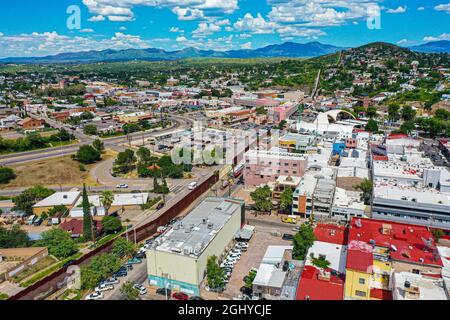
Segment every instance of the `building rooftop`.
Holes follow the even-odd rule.
[[[79,191],[71,191],[69,192],[57,192],[35,204],[33,207],[51,207],[59,205],[64,205],[69,206],[74,204],[76,200],[80,197],[81,192]]]
[[[450,194],[446,193],[442,193],[436,189],[432,188],[424,187],[416,187],[404,185],[397,184],[392,182],[379,182],[379,181],[375,183],[374,190],[374,197],[378,198],[391,200],[404,201],[411,205],[411,202],[427,204],[431,204],[439,206],[450,206]]]
[[[330,270],[322,271],[315,267],[310,265],[308,265],[303,269],[297,290],[296,300],[343,300],[344,296],[344,282],[345,276],[343,275],[338,276],[334,274],[332,274]]]
[[[406,272],[398,272],[394,274],[394,282],[395,286],[393,289],[393,296],[395,300],[448,300],[448,298],[443,283],[443,279],[436,279],[425,277],[423,275]]]
[[[360,210],[365,210],[367,206],[365,205],[363,201],[361,201],[361,196],[362,192],[356,191],[351,191],[336,187],[335,190],[334,198],[333,202],[333,206],[339,207],[343,207]]]
[[[319,241],[334,244],[342,245],[346,245],[348,241],[348,228],[341,226],[328,224],[318,223],[314,231],[315,236],[317,241]]]
[[[442,266],[442,261],[437,251],[433,237],[427,227],[393,222],[389,221],[358,218],[353,218],[350,225],[348,246],[347,265],[347,269],[367,272],[368,268],[373,265],[373,259],[382,256],[389,259],[422,265]]]
[[[259,266],[257,274],[253,282],[253,285],[269,287],[276,288],[281,288],[283,285],[286,276],[286,272],[283,271],[272,264],[267,264],[263,263]]]
[[[198,257],[202,254],[205,249],[230,219],[236,212],[240,212],[244,203],[242,200],[227,198],[208,198],[204,200],[185,217],[181,220],[177,222],[156,241],[156,246],[155,250],[169,252],[176,254]]]

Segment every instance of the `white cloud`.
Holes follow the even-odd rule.
[[[40,56],[51,55],[66,52],[74,52],[94,50],[103,50],[111,48],[117,49],[140,48],[145,48],[150,47],[151,41],[146,41],[137,36],[117,32],[110,38],[99,39],[85,36],[71,36],[61,35],[54,31],[50,32],[25,34],[6,36],[0,37],[0,56],[5,57],[30,56]]]
[[[251,49],[252,47],[252,43],[250,42],[246,42],[248,43],[241,44],[240,48],[243,49]]]
[[[416,9],[419,11],[424,11],[426,8],[423,6],[421,6]]]
[[[4,35],[1,31],[0,33],[0,37],[4,36]]]
[[[273,6],[268,16],[271,21],[281,24],[294,24],[312,27],[337,26],[343,25],[350,21],[361,20],[370,16],[372,9],[382,0],[268,0],[269,5]]]
[[[385,12],[393,14],[405,13],[407,11],[407,7],[405,6],[399,6],[398,8],[394,9],[389,9]]]
[[[184,30],[181,29],[177,27],[171,27],[169,30],[169,32],[176,33],[184,33]]]
[[[431,42],[434,41],[446,40],[450,41],[450,34],[448,33],[444,33],[438,36],[427,36],[422,39],[425,41]]]
[[[119,30],[124,31],[128,30],[127,29],[125,26],[121,26],[119,29]]]
[[[398,45],[406,44],[408,41],[407,39],[402,39],[398,41],[397,42]]]
[[[238,9],[238,0],[83,0],[83,3],[88,9],[91,14],[107,16],[109,18],[110,16],[115,17],[110,21],[130,21],[134,19],[134,14],[133,9],[138,6],[142,6],[164,8],[169,8],[177,15],[179,20],[193,20],[202,19],[206,17],[216,17],[232,13]]]
[[[256,17],[253,17],[251,13],[246,13],[243,18],[237,19],[239,20],[233,24],[235,30],[240,31],[247,31],[254,34],[269,34],[273,33],[278,26],[276,23],[267,21],[262,17],[259,12]]]
[[[98,16],[93,16],[88,19],[88,21],[95,22],[105,21],[105,17],[101,15],[96,15]]]
[[[450,3],[446,3],[448,4],[441,4],[434,7],[435,10],[440,11],[444,11],[448,13],[450,13]]]
[[[92,29],[85,28],[87,29],[83,29],[79,30],[79,32],[84,33],[91,33],[95,31]]]
[[[219,25],[212,23],[202,22],[198,25],[197,29],[192,32],[192,36],[195,38],[203,38],[211,35],[217,32],[221,31],[221,27]]]

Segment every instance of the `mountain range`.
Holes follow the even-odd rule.
[[[190,58],[270,58],[275,57],[308,58],[331,54],[348,48],[339,47],[318,42],[311,42],[302,44],[291,42],[284,43],[271,45],[256,49],[247,49],[224,51],[202,50],[191,47],[175,51],[168,51],[161,49],[154,48],[142,49],[132,49],[118,50],[110,49],[99,51],[88,51],[68,53],[63,53],[55,55],[42,57],[19,57],[0,59],[0,63],[39,64],[64,63],[84,63],[107,62],[131,61],[136,60],[153,61],[176,60]],[[408,48],[414,51],[428,53],[435,52],[440,53],[445,52],[450,53],[450,41],[436,41]]]

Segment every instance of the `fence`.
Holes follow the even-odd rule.
[[[136,230],[132,229],[121,235],[125,238],[128,234],[129,239],[134,239],[135,235],[137,242],[144,240],[154,234],[159,226],[165,225],[169,222],[215,184],[219,179],[218,175],[213,174],[196,188],[189,193],[182,199],[166,209],[158,218],[148,223],[137,228]],[[68,266],[67,266],[51,274],[13,296],[10,297],[9,300],[41,300],[47,297],[63,287],[66,282],[66,277],[71,276],[66,273]],[[81,266],[87,264],[91,258],[102,253],[109,251],[114,241],[115,240],[111,240],[76,260],[71,265]]]

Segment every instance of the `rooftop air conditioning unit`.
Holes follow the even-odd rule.
[[[213,229],[214,225],[213,223],[208,223],[208,227],[207,225],[208,229]]]

